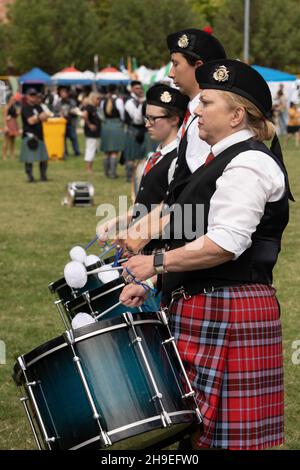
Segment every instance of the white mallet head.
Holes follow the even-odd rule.
[[[75,329],[82,327],[89,324],[95,323],[96,321],[92,316],[84,312],[81,312],[77,314],[76,315],[72,320],[71,325],[72,323],[72,328]]]
[[[100,262],[100,258],[98,256],[91,254],[92,255],[88,255],[85,260],[84,263],[86,267],[90,266],[97,263],[98,262]]]
[[[104,271],[111,265],[104,265],[100,268],[99,268],[100,270],[103,269],[103,272],[99,271],[98,276],[101,282],[104,284],[108,283],[119,278],[120,275],[118,270]]]
[[[87,258],[86,251],[80,246],[75,246],[70,250],[69,254],[72,261],[77,261],[83,263],[85,262],[86,256]]]
[[[77,261],[72,261],[68,263],[67,263],[64,269],[64,276],[67,283],[70,287],[75,288],[80,288],[84,287],[87,282],[87,272],[85,266],[81,263]]]

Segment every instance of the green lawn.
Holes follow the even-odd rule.
[[[61,205],[67,183],[72,181],[87,180],[83,158],[70,157],[66,162],[49,162],[49,182],[32,184],[26,182],[23,167],[20,163],[0,160],[1,182],[2,187],[0,203],[1,211],[0,239],[1,289],[1,320],[0,339],[6,343],[6,365],[0,365],[0,449],[33,449],[35,445],[26,419],[19,401],[19,391],[12,382],[11,373],[17,356],[27,352],[51,338],[61,334],[63,327],[47,286],[52,281],[59,279],[62,275],[64,266],[68,260],[69,249],[76,244],[87,244],[94,236],[97,222],[96,207],[105,202],[116,204],[120,194],[129,194],[130,188],[125,180],[123,167],[119,172],[121,176],[118,180],[107,180],[103,175],[101,161],[99,155],[95,165],[95,173],[89,179],[95,186],[95,208],[70,208]],[[300,243],[298,237],[300,223],[299,214],[299,204],[293,204],[291,208],[291,221],[284,237],[282,253],[275,273],[275,282],[282,307],[282,315],[284,339],[286,406],[286,443],[283,449],[300,449],[300,401],[298,388],[300,381],[300,365],[293,365],[291,359],[293,351],[292,342],[300,338],[300,321],[298,311],[300,300],[298,289],[300,282],[300,270],[298,258]],[[291,141],[285,152],[295,198],[300,201],[300,150],[295,148]],[[0,136],[0,148],[2,143]]]

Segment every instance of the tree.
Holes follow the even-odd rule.
[[[11,56],[14,65],[18,72],[22,72],[37,65],[49,73],[53,73],[60,69],[73,63],[80,69],[91,68],[93,55],[97,50],[97,38],[99,34],[98,26],[93,12],[88,0],[73,0],[69,2],[62,0],[38,0],[17,0],[10,8],[9,16],[10,20]]]
[[[0,75],[5,75],[6,71],[7,64],[6,53],[5,34],[5,25],[4,25],[0,23],[0,43],[2,46],[0,49]]]
[[[110,13],[107,26],[101,31],[100,40],[100,61],[104,67],[108,63],[117,65],[121,56],[133,56],[137,58],[138,62],[153,68],[159,67],[170,59],[166,45],[166,34],[188,27],[198,26],[198,17],[193,13],[190,5],[187,0],[173,0],[170,4],[170,0],[132,0],[128,1],[122,0],[114,0],[111,5]]]
[[[296,72],[300,67],[300,32],[299,28],[300,20],[300,6],[298,0],[286,0],[284,3],[280,0],[251,0],[250,31],[250,63],[256,63],[263,66],[278,68]],[[214,26],[214,31],[216,35],[223,43],[229,56],[235,58],[243,59],[243,38],[244,16],[244,1],[238,0],[225,0],[221,11],[213,18]]]

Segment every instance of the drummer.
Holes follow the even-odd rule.
[[[172,162],[177,156],[177,133],[186,111],[189,99],[177,90],[167,85],[159,83],[151,87],[146,94],[146,111],[144,119],[147,130],[151,139],[158,143],[156,151],[149,155],[144,167],[141,181],[134,205],[133,210],[127,213],[122,219],[118,218],[97,226],[97,233],[100,240],[105,241],[108,239],[110,233],[117,228],[126,228],[130,221],[137,219],[142,216],[152,208],[163,200],[170,182],[170,166]],[[147,252],[151,252],[160,245],[159,239],[151,242],[146,249]]]
[[[222,59],[226,57],[225,51],[221,43],[212,35],[202,30],[196,29],[186,29],[167,35],[167,44],[171,57],[172,66],[169,73],[169,77],[173,79],[175,85],[179,87],[180,91],[190,99],[183,123],[178,132],[178,161],[174,162],[171,169],[172,174],[172,182],[170,190],[185,178],[195,171],[199,166],[203,164],[206,156],[209,151],[209,147],[207,143],[200,139],[198,135],[197,118],[194,111],[198,105],[200,89],[195,77],[195,70],[204,63],[213,60]]]
[[[283,416],[284,404],[282,339],[279,306],[272,280],[272,274],[280,249],[282,235],[290,217],[288,200],[292,198],[277,136],[273,140],[274,154],[262,142],[271,139],[276,133],[271,119],[272,99],[267,83],[253,68],[239,61],[223,59],[205,64],[196,70],[196,77],[202,91],[196,112],[200,137],[210,145],[210,152],[205,162],[193,175],[176,202],[183,208],[185,204],[192,204],[194,208],[204,207],[204,233],[190,242],[185,238],[175,240],[176,219],[171,219],[170,251],[159,256],[134,256],[124,265],[136,281],[142,281],[162,271],[163,283],[162,301],[165,306],[172,300],[169,309],[171,328],[188,375],[196,392],[196,396],[203,418],[204,432],[193,441],[193,448],[215,448],[243,450],[258,450],[280,445],[284,442]],[[144,299],[145,292],[139,285],[130,284],[123,289],[119,300],[129,306],[139,305]]]

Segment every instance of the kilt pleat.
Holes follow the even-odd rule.
[[[199,447],[224,448],[234,450],[257,450],[282,444],[284,440],[283,417],[284,413],[283,388],[283,361],[281,325],[279,315],[279,307],[275,294],[275,289],[268,285],[254,284],[223,288],[212,293],[195,295],[188,300],[181,299],[173,304],[170,317],[170,325],[176,340],[178,349],[193,387],[195,389],[198,405],[203,416],[204,432],[198,443]]]
[[[101,134],[101,150],[104,152],[118,152],[124,150],[125,142],[125,135],[124,126],[121,120],[117,118],[110,118],[112,119],[107,119],[102,123]]]
[[[28,144],[27,146],[28,137],[24,137],[26,138],[22,138],[21,142],[20,161],[26,163],[30,163],[43,161],[47,161],[48,159],[48,155],[46,147],[44,141],[40,140],[38,140],[38,145],[37,149],[33,150],[29,149]]]

